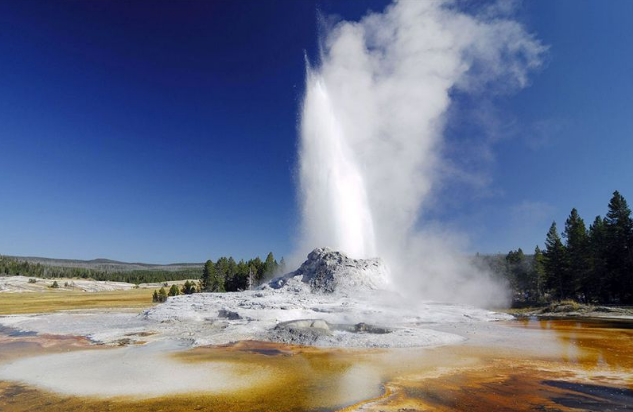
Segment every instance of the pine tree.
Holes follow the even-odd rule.
[[[545,243],[544,262],[545,275],[546,279],[546,284],[556,298],[563,299],[568,297],[569,293],[567,289],[567,283],[565,277],[566,272],[565,261],[565,248],[557,231],[557,227],[555,222],[553,222],[547,234]]]
[[[248,277],[248,266],[244,260],[240,260],[236,265],[234,260],[230,257],[228,266],[229,272],[230,277],[226,279],[225,287],[226,291],[241,291],[247,289]]]
[[[520,275],[519,273],[521,264],[524,258],[523,252],[520,248],[516,251],[511,251],[506,255],[505,260],[505,275],[508,280],[513,291],[518,294],[521,295],[523,294],[522,288],[519,281]],[[520,299],[523,300],[522,295]]]
[[[264,278],[266,279],[271,278],[274,274],[276,270],[278,265],[274,257],[272,252],[269,252],[266,259],[264,263]]]
[[[533,270],[537,285],[537,291],[538,299],[541,300],[544,295],[545,291],[545,285],[546,283],[544,265],[544,256],[541,250],[537,244],[534,253]]]
[[[174,284],[172,284],[169,290],[168,295],[169,296],[176,296],[180,295],[180,291],[178,287]]]
[[[607,268],[612,278],[611,291],[612,295],[617,297],[619,301],[624,303],[633,302],[633,221],[631,218],[631,212],[626,201],[618,191],[615,191],[609,204],[608,211],[605,220],[607,239]]]
[[[610,297],[612,280],[608,275],[606,258],[607,254],[607,237],[605,221],[601,216],[596,216],[589,229],[589,243],[590,273],[588,283],[589,299],[605,302],[612,301],[611,295]]]
[[[156,290],[154,290],[152,298],[152,302],[159,302],[159,298],[158,293]]]
[[[182,294],[186,294],[187,295],[192,294],[196,292],[196,287],[194,282],[190,282],[189,280],[186,280],[181,290],[182,292]]]
[[[204,291],[210,291],[217,275],[216,274],[216,268],[212,260],[207,260],[204,266],[202,276],[200,280],[201,290]]]
[[[566,269],[565,280],[566,284],[565,288],[568,296],[576,297],[579,291],[585,301],[587,300],[589,283],[590,268],[589,249],[589,239],[584,221],[579,215],[574,207],[565,223],[565,229],[562,236],[567,239],[566,246]]]
[[[212,291],[215,292],[225,292],[226,280],[230,274],[229,259],[222,257],[217,260],[215,267],[216,269],[216,276],[213,284]]]
[[[264,276],[265,265],[264,264],[260,258],[261,257],[257,257],[252,260],[251,264],[255,267],[257,272],[256,275],[256,280],[259,284],[263,280]]]
[[[166,290],[165,291],[164,287],[161,287],[158,292],[158,301],[160,302],[164,302],[166,301],[168,296]]]

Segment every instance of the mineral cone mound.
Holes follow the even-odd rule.
[[[317,248],[309,254],[306,261],[295,271],[269,282],[264,288],[268,286],[274,289],[279,289],[302,282],[309,286],[311,293],[347,293],[365,290],[373,290],[386,289],[388,284],[388,269],[380,258],[366,259],[352,259],[341,253],[327,248]]]

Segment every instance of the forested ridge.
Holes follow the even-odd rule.
[[[271,251],[265,261],[258,257],[252,259],[236,261],[233,257],[220,257],[215,263],[210,260],[203,265],[182,264],[176,268],[162,269],[149,265],[147,269],[140,269],[124,270],[124,264],[108,269],[80,267],[89,263],[81,262],[72,267],[47,265],[39,262],[35,263],[17,258],[0,255],[0,276],[24,276],[38,278],[62,278],[91,279],[101,281],[115,281],[135,284],[146,283],[163,283],[171,281],[201,279],[186,290],[197,291],[236,291],[251,288],[261,283],[264,279],[272,277],[276,273],[285,270],[285,264],[283,259],[278,264]]]
[[[15,276],[19,275],[38,278],[64,278],[91,279],[101,281],[109,281],[126,282],[135,284],[160,282],[198,278],[200,276],[201,268],[192,267],[180,268],[176,270],[158,269],[115,270],[108,270],[80,267],[70,267],[45,265],[40,263],[32,263],[28,261],[12,257],[0,256],[0,276]]]

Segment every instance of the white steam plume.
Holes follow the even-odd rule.
[[[466,301],[477,304],[495,304],[491,299],[506,296],[502,289],[472,267],[455,246],[454,236],[424,227],[424,205],[438,177],[443,130],[453,91],[482,94],[492,90],[505,92],[525,87],[529,71],[540,66],[545,47],[510,17],[506,3],[492,4],[471,15],[459,9],[459,2],[402,0],[392,3],[383,13],[371,13],[358,22],[340,22],[325,31],[318,67],[307,69],[306,93],[302,111],[299,167],[302,214],[302,253],[317,246],[329,246],[357,258],[381,256],[391,268],[394,284],[433,299]]]

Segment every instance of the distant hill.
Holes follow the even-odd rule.
[[[182,263],[164,264],[134,263],[122,262],[110,259],[100,258],[89,260],[63,259],[25,256],[4,256],[20,261],[25,261],[34,264],[38,264],[51,267],[78,268],[87,269],[110,272],[125,272],[142,270],[179,271],[190,269],[197,269],[203,267],[203,263]]]

